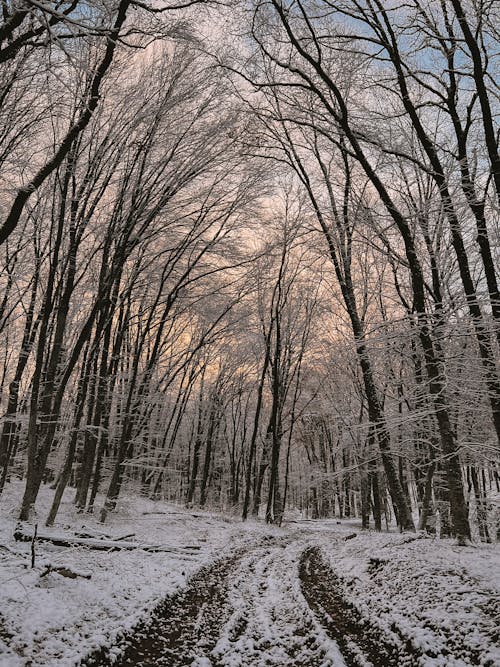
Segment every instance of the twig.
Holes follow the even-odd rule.
[[[31,541],[31,568],[33,569],[35,566],[36,555],[35,546],[36,541],[37,537],[38,528],[38,524],[35,524],[34,532],[33,537]]]

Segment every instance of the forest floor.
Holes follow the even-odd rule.
[[[362,532],[357,521],[294,521],[279,529],[206,512],[194,511],[129,495],[123,498],[105,526],[89,515],[76,514],[68,492],[51,535],[68,538],[76,531],[121,538],[165,547],[172,551],[148,552],[143,550],[95,551],[82,546],[66,547],[37,542],[35,568],[31,568],[30,544],[13,540],[21,484],[8,485],[0,505],[0,663],[4,667],[95,665],[223,667],[280,666],[310,667],[375,666],[462,667],[466,665],[500,666],[500,545],[458,547],[451,541],[407,534]],[[52,492],[44,488],[37,506],[41,526],[46,515]]]

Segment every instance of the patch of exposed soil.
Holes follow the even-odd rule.
[[[284,667],[333,667],[344,664],[348,667],[421,667],[436,658],[455,664],[455,659],[471,665],[480,664],[479,655],[458,641],[456,636],[445,636],[446,644],[438,655],[417,646],[394,624],[387,629],[367,618],[346,596],[343,582],[324,559],[319,547],[308,547],[302,552],[303,544],[283,538],[270,540],[245,552],[239,552],[202,569],[190,579],[186,588],[162,602],[148,619],[122,638],[117,646],[97,651],[82,662],[82,666],[157,667],[262,667],[269,665]],[[377,577],[385,563],[374,559],[369,566],[370,575]]]
[[[330,659],[318,633],[319,627],[311,611],[303,599],[295,576],[300,549],[293,549],[289,561],[284,554],[289,539],[263,540],[263,545],[254,547],[245,553],[239,553],[202,569],[190,579],[186,588],[167,599],[156,608],[151,618],[123,637],[117,646],[96,651],[81,663],[84,667],[143,667],[155,665],[167,667],[229,667],[262,667],[269,665],[284,667],[332,667],[339,663]],[[321,629],[322,640],[330,641]]]
[[[296,574],[301,547],[285,541],[245,554],[236,567],[229,591],[228,600],[233,610],[210,657],[223,667],[262,667],[266,666],[291,667],[340,667],[343,663],[338,653],[333,657],[332,643],[317,623],[314,616],[301,595]]]
[[[196,659],[207,655],[215,645],[221,627],[229,615],[229,611],[225,602],[227,594],[228,578],[239,555],[221,560],[211,566],[203,568],[191,578],[187,587],[178,593],[169,597],[156,608],[148,622],[141,623],[130,633],[124,636],[117,648],[123,650],[116,659],[113,654],[117,650],[103,649],[92,654],[81,663],[85,667],[103,666],[128,667],[143,667],[150,666],[181,667],[192,664]]]

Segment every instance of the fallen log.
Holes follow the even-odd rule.
[[[95,550],[107,551],[132,550],[140,549],[149,552],[160,552],[187,553],[201,549],[200,545],[191,545],[180,547],[174,547],[162,545],[148,544],[144,544],[136,542],[129,542],[122,540],[110,540],[94,538],[81,538],[70,536],[44,533],[39,531],[36,538],[38,542],[48,542],[60,547],[83,547]],[[14,533],[14,537],[16,541],[31,542],[34,536],[23,529],[22,525],[18,525]]]
[[[135,537],[135,533],[128,534],[118,537],[116,537],[102,533],[84,532],[74,532],[75,538],[92,539],[106,540],[117,541],[121,541],[129,539]]]

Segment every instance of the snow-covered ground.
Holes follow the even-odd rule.
[[[6,488],[0,502],[0,623],[0,667],[36,666],[65,667],[75,664],[94,647],[111,644],[120,633],[132,627],[165,596],[185,584],[187,578],[202,566],[246,543],[253,543],[263,534],[277,531],[252,522],[243,525],[235,519],[218,518],[208,512],[190,511],[134,496],[121,498],[117,513],[112,513],[104,526],[89,514],[77,514],[71,501],[75,490],[67,489],[54,530],[44,532],[70,535],[79,529],[102,532],[117,537],[135,533],[133,539],[148,544],[161,544],[174,549],[189,546],[199,546],[199,551],[150,553],[142,550],[108,552],[77,548],[56,547],[46,543],[38,543],[35,569],[31,569],[30,543],[14,542],[15,518],[23,485],[15,483]],[[51,503],[53,491],[43,487],[37,505],[41,531]],[[42,577],[48,563],[91,575],[90,579],[64,577],[54,572]]]
[[[185,586],[190,574],[223,557],[237,554],[227,578],[218,633],[204,665],[246,666],[319,664],[340,667],[343,663],[338,646],[328,631],[328,610],[308,599],[299,570],[309,566],[302,556],[309,547],[318,547],[325,566],[324,585],[338,588],[347,604],[382,636],[413,654],[411,664],[429,667],[500,666],[499,630],[500,624],[500,545],[484,545],[459,548],[452,541],[388,533],[363,533],[357,521],[297,521],[279,529],[196,510],[189,510],[126,495],[104,527],[92,517],[74,512],[71,489],[66,495],[53,534],[101,531],[116,538],[135,533],[131,541],[162,545],[174,551],[153,553],[140,550],[108,552],[38,543],[36,567],[30,568],[30,544],[13,541],[21,484],[8,485],[0,505],[0,666],[70,667],[98,646],[110,646],[145,617],[165,596]],[[42,526],[53,493],[44,488],[37,506]],[[92,577],[69,578],[52,571],[45,575],[49,563]]]
[[[259,547],[243,557],[231,579],[228,598],[232,611],[210,656],[215,658],[216,664],[222,667],[243,667],[247,665],[292,665],[297,666],[319,664],[327,666],[346,667],[337,645],[327,634],[308,606],[301,592],[300,579],[296,576],[300,555],[305,545],[301,535],[292,533],[276,543]]]
[[[465,667],[472,664],[494,667],[500,666],[500,544],[458,547],[453,540],[439,540],[429,537],[395,533],[363,533],[352,523],[356,538],[328,543],[327,534],[336,528],[336,521],[307,522],[307,527],[328,558],[332,570],[340,577],[343,594],[370,623],[381,629],[385,636],[405,644],[411,652],[425,654],[420,663],[426,667]],[[343,522],[343,529],[347,528],[348,522]],[[318,532],[324,535],[318,539]]]

